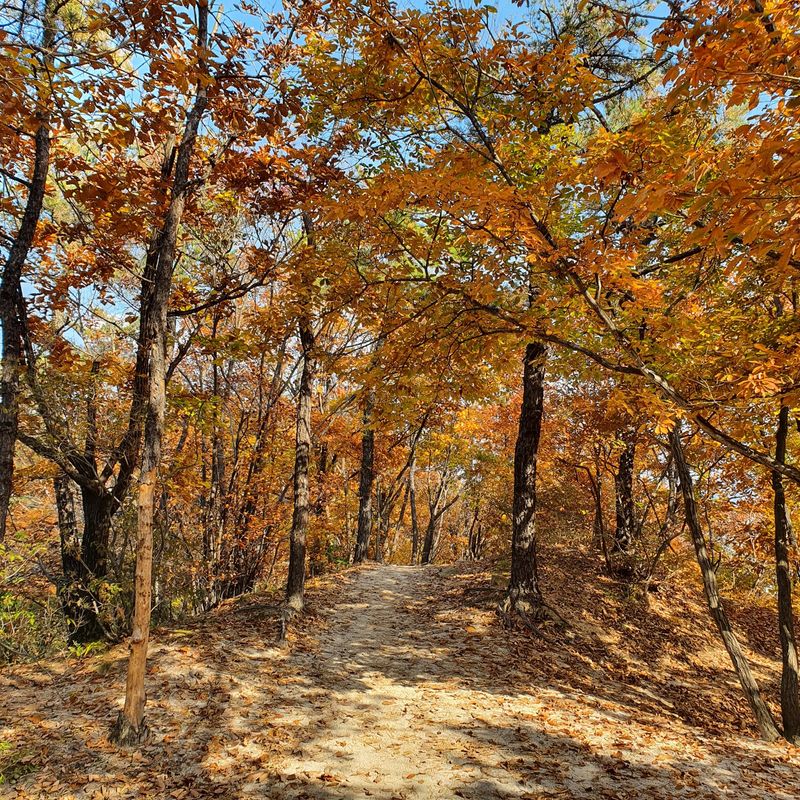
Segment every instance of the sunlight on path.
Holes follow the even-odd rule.
[[[692,726],[675,713],[657,683],[622,682],[609,671],[572,662],[574,650],[557,643],[549,647],[501,629],[492,610],[492,588],[457,570],[369,565],[333,578],[313,601],[328,609],[322,617],[305,617],[289,649],[275,647],[278,607],[256,595],[210,613],[185,630],[164,630],[154,639],[148,676],[148,718],[155,737],[140,751],[119,750],[106,737],[120,703],[126,659],[123,645],[88,661],[59,660],[16,668],[0,676],[0,735],[20,756],[21,779],[13,786],[0,786],[0,798],[75,800],[139,799],[296,800],[558,798],[621,800],[699,799],[794,800],[800,796],[800,765],[793,749]],[[468,597],[482,586],[490,591],[476,605]]]
[[[250,787],[263,796],[294,798],[422,798],[669,797],[716,797],[737,786],[739,796],[749,796],[739,763],[687,758],[684,742],[661,730],[656,738],[643,724],[635,743],[626,710],[605,708],[585,696],[569,697],[546,687],[536,687],[532,695],[518,689],[512,653],[503,652],[503,636],[486,639],[435,608],[440,588],[435,572],[404,567],[374,566],[357,573],[346,599],[330,611],[317,654],[299,656],[297,665],[307,679],[286,687],[283,702],[274,707],[275,717],[286,728],[300,727],[298,747],[281,763],[279,787]]]

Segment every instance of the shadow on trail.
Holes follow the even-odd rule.
[[[126,661],[121,649],[108,659],[101,675],[90,664],[55,677],[47,686],[22,687],[31,715],[3,716],[4,735],[48,743],[47,760],[39,774],[19,783],[31,791],[18,797],[70,796],[47,791],[48,781],[113,789],[120,798],[275,798],[317,800],[468,798],[666,798],[771,797],[784,800],[800,796],[800,775],[790,757],[753,741],[714,738],[713,724],[697,727],[688,702],[703,703],[698,686],[711,678],[680,674],[688,695],[685,708],[676,699],[674,688],[616,680],[611,674],[621,668],[611,647],[576,625],[576,636],[551,643],[501,629],[492,614],[497,592],[478,586],[468,572],[372,566],[345,575],[340,600],[310,625],[315,635],[298,639],[290,651],[275,648],[279,608],[254,597],[221,609],[181,631],[162,631],[155,641],[148,676],[148,719],[156,737],[140,754],[115,750],[102,741],[116,714]],[[643,670],[661,655],[643,653]],[[638,652],[641,642],[631,640],[631,651]],[[720,699],[713,695],[709,717]],[[89,789],[75,797],[94,797]]]

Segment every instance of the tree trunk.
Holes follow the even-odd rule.
[[[65,582],[63,591],[66,603],[62,604],[67,614],[68,639],[70,644],[82,644],[112,638],[111,633],[104,627],[101,617],[101,599],[98,593],[96,583],[104,578],[108,571],[108,550],[115,500],[111,493],[104,491],[94,491],[82,485],[80,489],[84,522],[78,558],[62,560]]]
[[[426,566],[431,563],[434,546],[434,541],[436,533],[436,525],[438,517],[434,514],[431,514],[427,523],[422,552],[421,563]]]
[[[374,393],[370,391],[367,396],[363,419],[365,428],[362,437],[362,452],[359,488],[359,507],[356,545],[352,562],[356,564],[363,562],[367,557],[372,525],[372,492],[374,480],[374,441],[375,433],[371,426],[371,420],[374,403]]]
[[[499,610],[505,616],[519,615],[525,621],[534,621],[541,616],[543,609],[543,599],[538,579],[537,544],[535,521],[537,494],[536,482],[538,453],[543,412],[546,348],[541,342],[531,342],[527,346],[524,358],[523,381],[523,395],[514,460],[513,516],[511,552],[511,574],[507,595]]]
[[[138,488],[136,565],[135,574],[135,600],[124,706],[111,733],[111,740],[126,745],[141,744],[147,737],[148,731],[144,714],[146,698],[144,685],[151,610],[151,585],[155,492],[160,463],[166,404],[166,369],[167,313],[176,253],[178,231],[192,183],[189,174],[199,126],[207,105],[207,69],[203,55],[208,45],[208,5],[206,0],[199,0],[197,4],[197,51],[199,55],[199,67],[206,75],[198,81],[192,108],[188,112],[176,158],[172,195],[160,234],[152,240],[149,262],[155,266],[153,282],[143,286],[140,326],[140,340],[147,352],[145,419],[141,471]]]
[[[616,553],[627,553],[633,545],[635,529],[635,516],[633,494],[634,463],[636,442],[635,437],[635,429],[627,428],[619,433],[617,439],[622,443],[623,447],[618,460],[618,469],[614,476],[615,492],[616,524],[614,534],[612,551]]]
[[[766,741],[774,741],[780,737],[771,714],[763,699],[745,656],[732,629],[718,592],[715,569],[708,554],[705,540],[697,509],[692,478],[685,460],[678,427],[674,426],[669,435],[671,448],[679,478],[684,502],[685,519],[691,535],[699,567],[701,571],[707,603],[712,617],[716,624],[744,693],[749,703],[761,735]]]
[[[314,342],[314,336],[309,322],[305,319],[300,325],[300,335],[303,357],[303,365],[297,402],[296,439],[296,446],[294,476],[294,501],[292,525],[290,536],[290,555],[286,594],[287,605],[294,612],[302,611],[304,604],[306,538],[309,516],[309,464],[311,444],[311,413],[313,372],[314,368],[312,351]]]
[[[375,538],[374,557],[376,562],[381,563],[382,561],[383,538],[384,530],[384,521],[388,499],[382,488],[380,480],[378,479],[375,492],[377,521]]]
[[[416,500],[416,487],[415,483],[416,465],[416,458],[413,454],[409,469],[408,485],[409,491],[409,501],[412,535],[411,565],[416,565],[418,561],[419,539],[419,525]]]
[[[51,131],[50,109],[51,105],[50,90],[51,73],[54,61],[53,49],[56,36],[55,5],[52,0],[45,0],[41,44],[44,75],[37,99],[39,124],[34,137],[33,170],[29,180],[27,200],[17,233],[11,245],[0,281],[0,325],[2,329],[2,363],[0,367],[0,542],[4,541],[13,482],[14,454],[18,428],[18,398],[23,349],[22,345],[23,323],[21,316],[22,297],[21,284],[22,272],[32,246],[43,204],[50,161]]]
[[[60,536],[60,550],[62,566],[62,579],[58,587],[59,600],[68,628],[69,643],[74,643],[75,620],[81,619],[81,604],[77,590],[82,578],[82,565],[78,524],[75,508],[75,500],[69,478],[60,472],[53,480],[53,484]]]
[[[781,706],[784,738],[793,743],[800,743],[800,701],[798,673],[798,656],[795,635],[792,601],[792,588],[789,549],[792,536],[791,525],[786,506],[785,492],[782,477],[778,472],[772,472],[772,482],[774,498],[775,558],[778,610],[778,620],[782,660],[781,689]],[[789,407],[781,406],[776,434],[776,462],[785,463],[789,416]]]

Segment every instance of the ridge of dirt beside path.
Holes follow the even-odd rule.
[[[16,785],[0,786],[0,796],[27,798],[316,798],[320,800],[461,798],[717,798],[727,796],[787,800],[800,796],[800,758],[793,749],[730,735],[715,736],[687,724],[646,687],[615,684],[599,671],[592,694],[568,688],[568,681],[554,681],[516,646],[518,638],[499,628],[492,613],[454,602],[458,577],[435,568],[368,565],[337,578],[331,604],[303,626],[289,650],[274,647],[276,608],[252,601],[208,616],[189,628],[157,635],[150,660],[148,717],[156,737],[142,752],[117,751],[104,739],[119,702],[125,663],[124,647],[80,664],[66,661],[13,669],[0,678],[0,738],[25,755]]]

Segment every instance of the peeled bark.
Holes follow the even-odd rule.
[[[23,365],[23,334],[21,278],[24,266],[30,252],[43,205],[50,160],[51,132],[50,107],[50,79],[46,77],[37,98],[39,124],[34,137],[33,171],[28,183],[28,195],[18,231],[11,245],[0,281],[0,325],[2,329],[2,363],[0,367],[0,543],[5,537],[9,506],[12,491],[15,447],[18,429],[18,402],[20,375]],[[47,76],[53,65],[53,50],[56,34],[55,6],[52,0],[45,0],[41,44],[44,72]]]
[[[537,497],[537,466],[543,411],[545,368],[547,352],[545,345],[540,342],[532,342],[527,345],[523,365],[523,396],[514,461],[513,518],[511,553],[511,574],[507,595],[499,610],[506,618],[516,614],[525,622],[534,621],[542,615],[544,605],[538,577],[536,524],[535,520]]]
[[[309,490],[309,464],[311,445],[311,417],[313,370],[314,369],[312,353],[314,338],[309,322],[305,321],[300,326],[300,336],[303,354],[303,365],[297,402],[295,465],[294,470],[294,501],[292,525],[290,536],[290,553],[286,595],[287,606],[294,611],[302,611],[304,604],[306,537],[310,511]]]
[[[141,744],[147,737],[148,733],[144,712],[146,700],[145,687],[145,674],[151,610],[151,583],[156,482],[160,465],[166,403],[166,376],[167,313],[176,253],[178,232],[186,202],[191,190],[190,166],[199,126],[208,102],[206,75],[198,81],[193,105],[187,115],[182,137],[176,157],[172,194],[161,231],[153,239],[147,260],[152,272],[152,281],[143,284],[140,326],[140,344],[147,356],[144,436],[137,503],[137,536],[135,582],[135,600],[124,706],[110,735],[113,742],[129,745]],[[202,54],[207,47],[209,10],[206,1],[197,2],[197,51]],[[199,65],[201,71],[208,72],[201,54]]]
[[[371,419],[374,402],[374,396],[371,391],[368,395],[364,413],[364,424],[365,428],[362,437],[362,451],[359,488],[359,508],[357,534],[353,563],[357,564],[362,562],[367,558],[372,526],[372,492],[374,480],[374,443],[375,433],[371,426]]]
[[[691,535],[698,564],[701,571],[708,608],[716,624],[743,691],[752,711],[762,738],[768,741],[776,741],[780,736],[771,714],[762,697],[758,686],[725,611],[719,595],[714,567],[708,554],[705,538],[698,514],[691,475],[685,460],[679,432],[676,426],[669,435],[671,449],[679,478],[683,498],[686,523]]]
[[[798,655],[795,635],[789,550],[792,537],[792,529],[787,510],[783,479],[779,473],[772,472],[772,483],[774,496],[775,558],[778,611],[778,621],[782,660],[781,687],[781,706],[784,738],[796,744],[800,742],[800,700],[798,670]],[[783,406],[780,411],[776,435],[776,462],[785,463],[789,418],[789,407]]]

